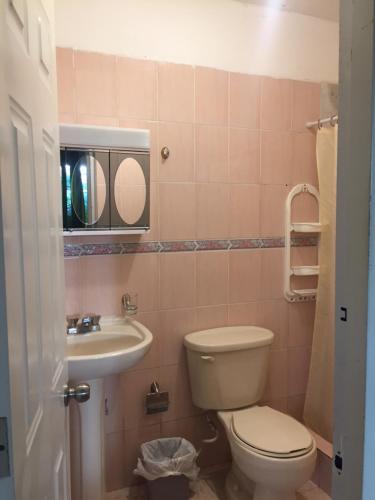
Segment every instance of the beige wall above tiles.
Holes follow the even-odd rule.
[[[319,85],[289,80],[274,80],[268,77],[252,76],[204,68],[130,59],[58,48],[57,55],[61,122],[150,128],[152,141],[151,162],[151,230],[141,240],[178,240],[232,238],[282,237],[284,230],[284,204],[287,193],[297,181],[317,183],[313,132],[304,130],[303,122],[319,117]],[[211,434],[200,411],[192,405],[182,340],[185,334],[195,330],[227,325],[250,323],[270,328],[275,332],[265,403],[301,418],[308,370],[314,311],[314,304],[288,304],[282,297],[283,248],[264,249],[91,256],[66,260],[66,313],[95,311],[103,315],[121,314],[121,295],[127,291],[138,293],[139,320],[151,329],[155,339],[151,350],[142,362],[126,374],[106,380],[107,413],[106,418],[106,461],[108,490],[117,489],[135,480],[132,474],[140,442],[161,436],[184,435],[202,449],[200,459],[202,466],[227,461],[230,455],[223,431],[220,440],[213,446],[202,444],[201,439]],[[163,415],[145,416],[143,407],[144,398],[154,378],[171,394],[171,409]],[[294,210],[295,220],[316,219],[316,208],[308,197],[303,197]],[[293,248],[295,262],[316,261],[316,248]],[[164,144],[171,148],[171,157],[162,162],[159,152]],[[105,242],[110,238],[86,238],[85,242]],[[134,237],[117,236],[114,241],[134,241]]]
[[[319,82],[324,81],[335,83],[338,79],[339,23],[252,4],[242,0],[105,0],[55,0],[56,12],[56,37],[58,46],[73,47],[82,50],[127,56],[147,60],[155,60],[204,66],[236,72]],[[146,68],[140,64],[139,71],[127,85],[136,85],[138,78]],[[178,113],[182,121],[191,121],[183,108]],[[181,67],[180,79],[188,86],[189,80]],[[169,120],[173,118],[166,108],[161,120]],[[90,26],[90,35],[86,31],[85,26]]]

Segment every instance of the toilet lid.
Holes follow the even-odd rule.
[[[250,408],[233,412],[232,419],[232,426],[233,430],[239,439],[261,453],[272,456],[276,455],[285,457],[298,456],[306,453],[312,449],[313,445],[313,440],[311,435],[303,425],[291,417],[266,406],[262,407],[255,406]]]

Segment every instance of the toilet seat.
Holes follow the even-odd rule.
[[[256,406],[232,412],[231,425],[231,429],[234,434],[240,441],[254,453],[273,458],[285,459],[299,457],[309,453],[313,447],[313,438],[306,428],[300,423],[291,417],[266,406],[261,407]]]

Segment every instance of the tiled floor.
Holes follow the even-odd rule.
[[[226,500],[223,484],[223,482],[218,479],[215,478],[211,479],[202,479],[198,481],[195,487],[195,493],[192,493],[191,500]],[[147,500],[147,496],[145,488],[142,486],[138,486],[129,489],[108,493],[105,500]],[[298,495],[298,500],[330,500],[329,496],[311,482],[309,482],[301,489]]]

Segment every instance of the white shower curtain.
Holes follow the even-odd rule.
[[[320,199],[320,220],[322,227],[319,245],[319,278],[316,307],[314,330],[309,378],[304,411],[304,420],[307,426],[327,440],[332,442],[333,426],[333,387],[334,353],[335,313],[335,255],[336,233],[336,184],[337,162],[337,135],[338,129],[337,125],[333,127],[321,128],[317,133],[317,157]]]

